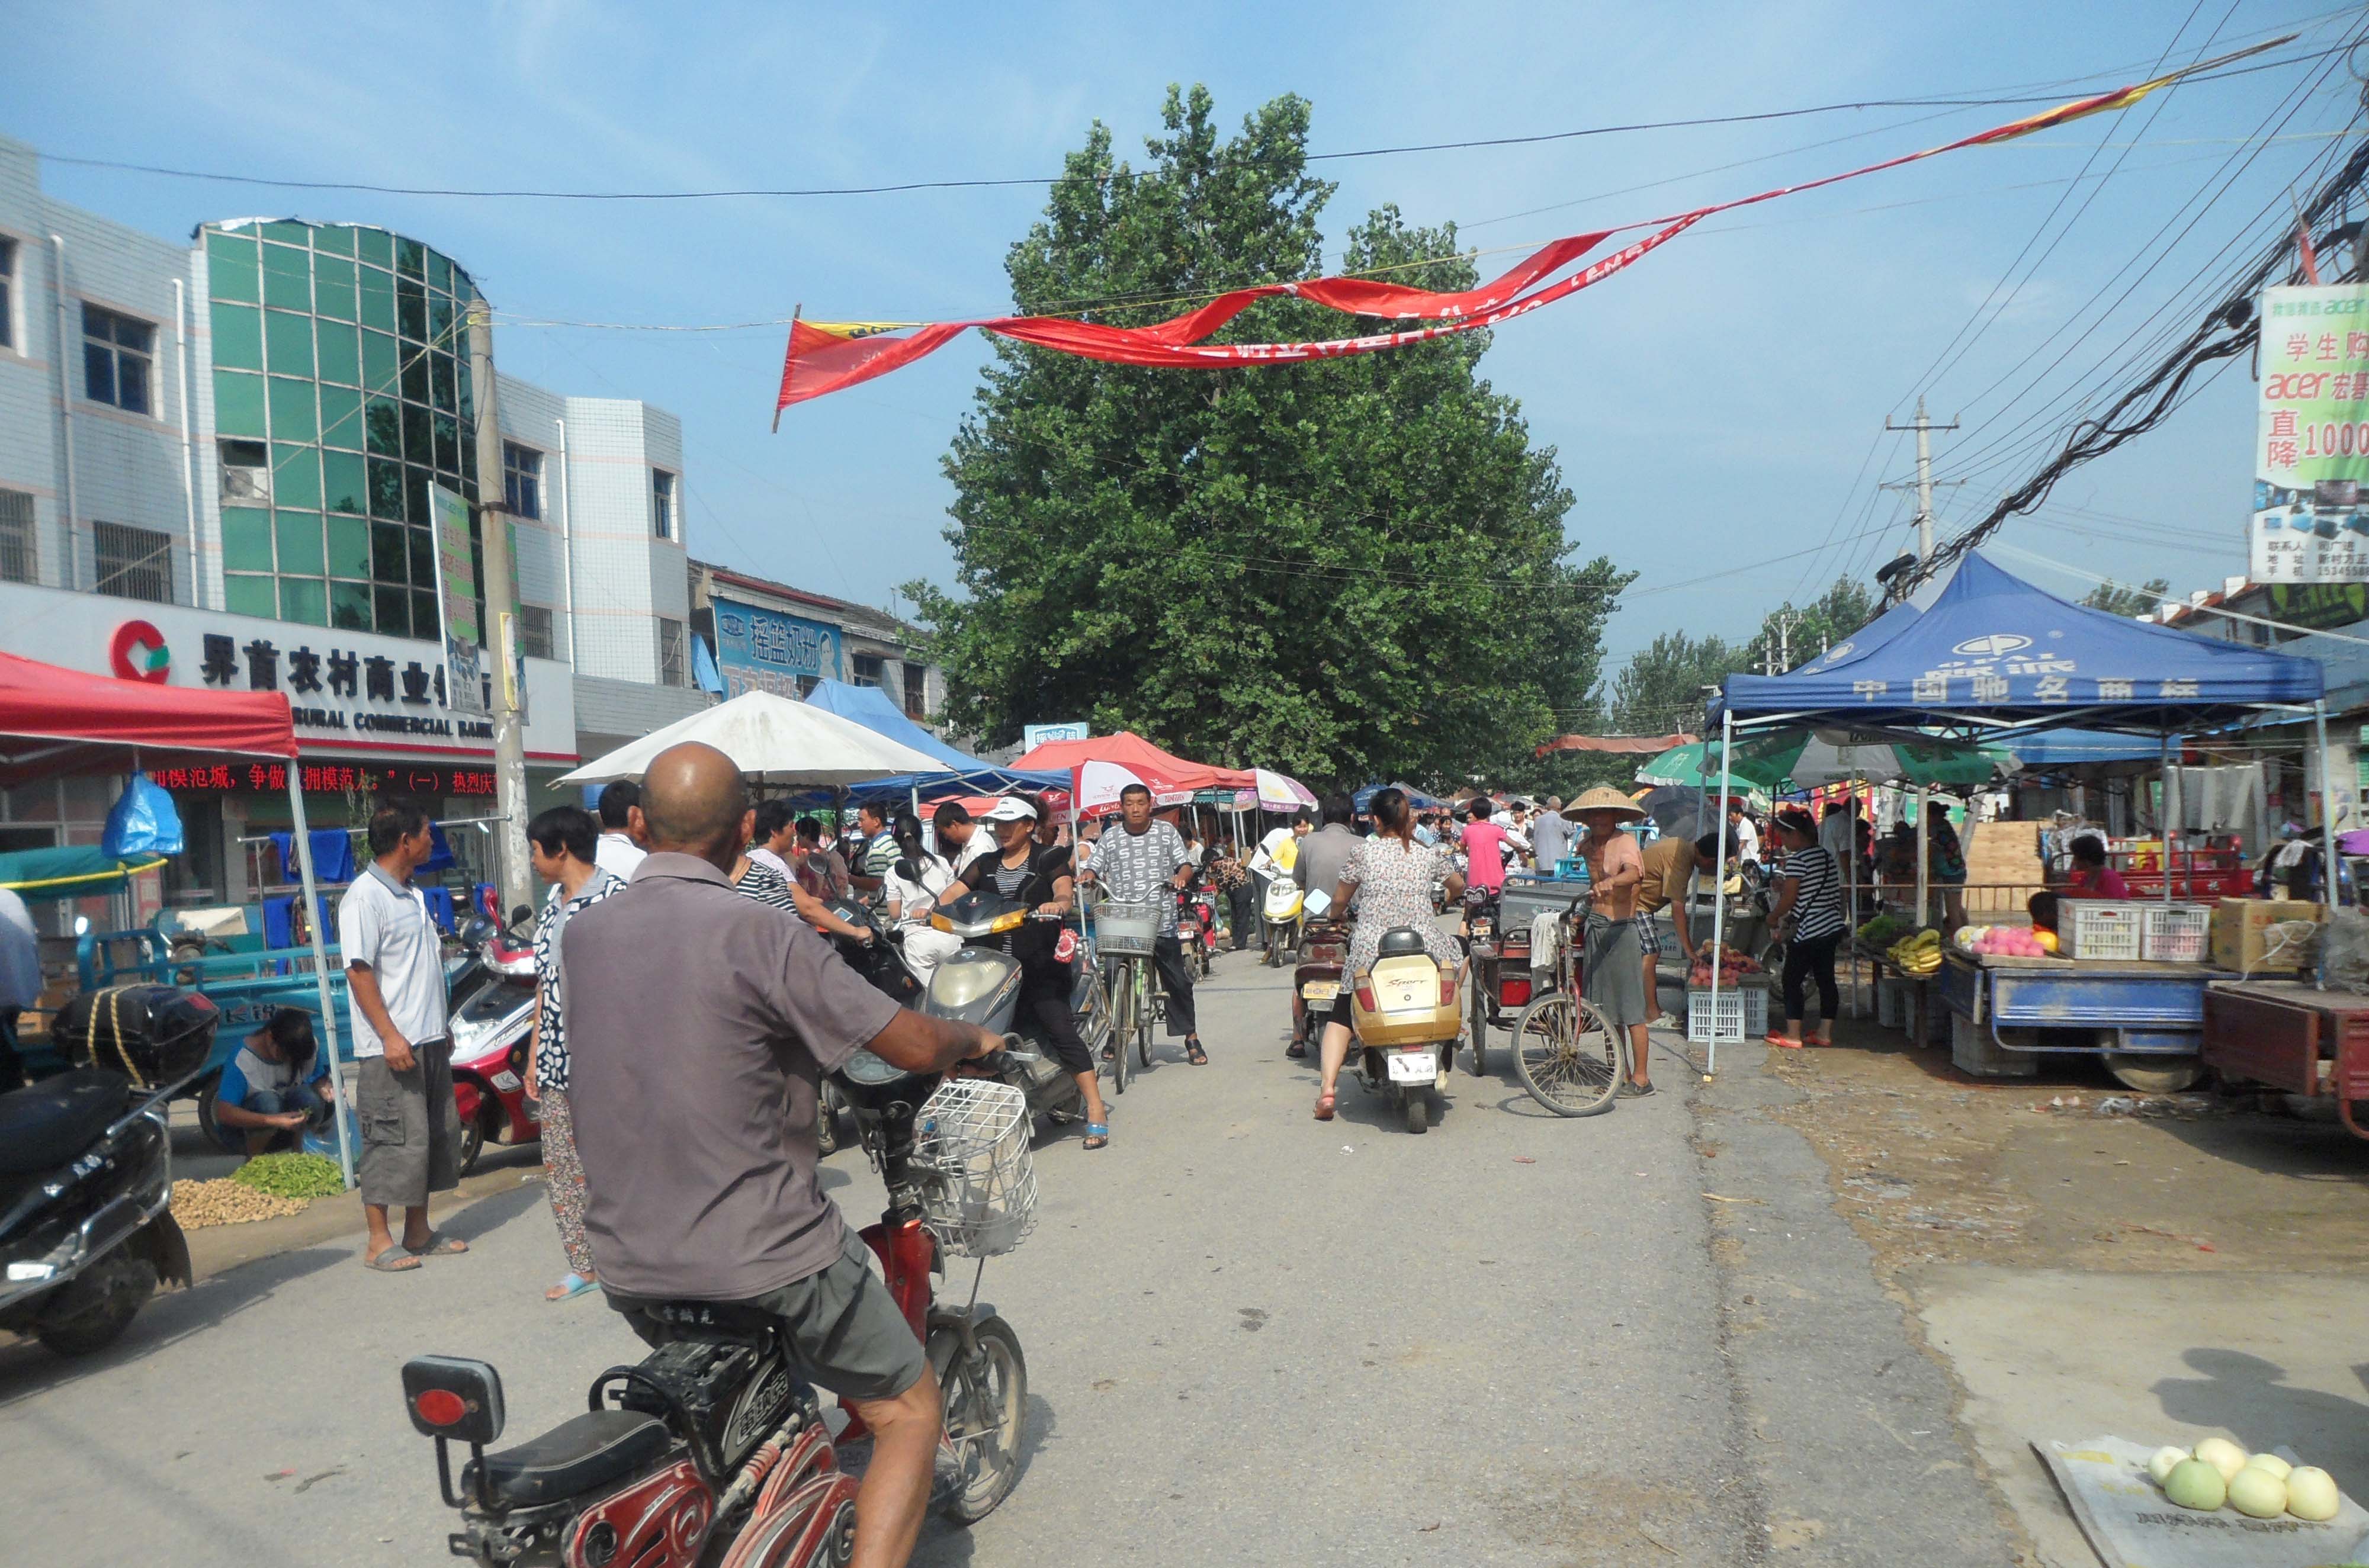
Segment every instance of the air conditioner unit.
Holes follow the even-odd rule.
[[[270,470],[267,467],[247,467],[224,464],[221,472],[220,499],[225,504],[269,506],[271,500],[271,486]]]

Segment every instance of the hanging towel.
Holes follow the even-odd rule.
[[[1531,927],[1530,966],[1534,973],[1553,971],[1557,968],[1562,932],[1562,916],[1549,910],[1533,916]]]
[[[316,882],[340,884],[350,882],[356,874],[352,835],[345,829],[315,829],[308,833]],[[302,879],[294,853],[292,833],[282,831],[269,835],[282,864],[284,880],[292,884]]]

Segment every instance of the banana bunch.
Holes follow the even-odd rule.
[[[1938,971],[1941,961],[1942,948],[1940,933],[1933,928],[1917,932],[1895,942],[1888,951],[1888,959],[1905,974],[1916,976],[1930,975]]]

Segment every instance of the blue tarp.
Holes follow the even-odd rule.
[[[1432,810],[1443,807],[1446,803],[1408,784],[1399,782],[1390,785],[1376,781],[1359,789],[1353,794],[1353,809],[1361,814],[1368,811],[1374,795],[1385,787],[1396,787],[1405,794],[1412,808],[1418,810]]]
[[[2122,734],[2087,729],[2055,729],[2005,738],[1999,743],[2014,754],[2026,770],[2098,762],[2140,761],[2154,763],[2160,761],[2160,738],[2153,736]]]
[[[2315,661],[2208,638],[2070,603],[2011,576],[1977,553],[1968,555],[1949,584],[1923,613],[1901,619],[1881,641],[1858,636],[1802,669],[1780,676],[1734,675],[1726,681],[1722,702],[1739,721],[1763,715],[1800,715],[1802,722],[1940,727],[1974,734],[1997,724],[2051,720],[2151,733],[2192,732],[2230,724],[2266,704],[2310,704],[2323,694],[2323,668]]]
[[[968,793],[990,794],[1011,788],[1034,790],[1066,789],[1070,782],[1067,773],[1001,769],[960,752],[904,714],[883,690],[821,680],[805,700],[875,732],[941,760],[945,765],[944,772],[891,776],[850,786],[850,797],[908,793],[917,787],[928,792],[954,784]]]

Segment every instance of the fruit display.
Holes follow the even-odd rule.
[[[2033,957],[2053,956],[2056,950],[2055,933],[2020,926],[1968,926],[1962,928],[1951,940],[1960,951],[1970,955]]]
[[[1690,988],[1709,988],[1712,983],[1712,959],[1716,957],[1718,965],[1718,983],[1721,989],[1733,989],[1747,977],[1764,972],[1757,962],[1731,947],[1716,948],[1706,943],[1699,951],[1698,959],[1689,970],[1688,983]]]
[[[1901,938],[1890,946],[1886,953],[1887,960],[1905,974],[1914,976],[1927,976],[1938,972],[1941,960],[1941,934],[1938,929],[1924,929]]]
[[[2250,1517],[2268,1520],[2285,1515],[2312,1523],[2334,1518],[2342,1502],[2333,1479],[2323,1469],[2292,1465],[2273,1453],[2250,1454],[2228,1438],[2206,1438],[2192,1451],[2169,1446],[2157,1450],[2146,1469],[2169,1502],[2187,1510],[2210,1513],[2227,1505]]]

